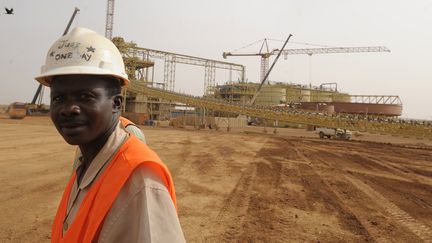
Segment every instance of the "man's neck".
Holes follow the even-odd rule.
[[[82,162],[84,167],[84,171],[87,169],[91,162],[96,156],[105,144],[110,136],[115,130],[117,126],[118,122],[117,120],[117,122],[113,122],[111,126],[107,131],[97,138],[89,143],[85,144],[79,145],[80,150],[82,154],[83,158]]]

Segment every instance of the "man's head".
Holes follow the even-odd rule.
[[[107,137],[112,130],[117,124],[121,109],[122,102],[122,98],[120,94],[121,88],[118,80],[109,76],[89,75],[63,75],[54,77],[51,84],[51,118],[58,131],[69,144],[78,145],[91,143],[101,137]]]
[[[111,41],[93,31],[79,27],[74,29],[67,35],[62,37],[53,44],[48,52],[45,64],[42,68],[42,74],[35,78],[43,85],[51,87],[51,117],[59,132],[69,144],[80,145],[87,144],[102,138],[107,138],[117,123],[120,114],[122,102],[121,91],[121,86],[127,85],[129,81],[126,74],[122,57],[119,51]]]

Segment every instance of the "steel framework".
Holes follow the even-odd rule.
[[[210,61],[206,64],[205,69],[204,88],[204,95],[210,95],[214,94],[214,89],[216,85],[215,81],[216,75],[216,64],[212,61]]]
[[[399,96],[389,95],[391,96],[379,95],[350,95],[351,101],[353,103],[360,103],[379,104],[395,104],[402,105],[402,102]]]
[[[205,95],[211,94],[215,88],[216,69],[222,69],[229,70],[231,79],[232,75],[232,71],[238,72],[240,81],[244,81],[245,77],[245,68],[243,65],[209,59],[175,53],[139,47],[135,43],[129,42],[125,42],[121,37],[115,37],[113,41],[122,53],[126,62],[131,59],[135,58],[136,61],[145,61],[149,62],[151,58],[155,58],[164,60],[164,72],[163,89],[166,90],[173,91],[175,86],[175,76],[176,64],[184,64],[197,66],[201,66],[205,68],[204,81],[204,91]],[[133,77],[130,79],[138,79]]]

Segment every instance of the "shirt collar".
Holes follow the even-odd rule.
[[[120,121],[116,128],[113,132],[109,137],[106,142],[102,148],[91,162],[83,177],[79,186],[80,189],[84,189],[92,183],[104,167],[112,158],[124,142],[127,139],[128,135],[122,127]],[[81,158],[80,161],[81,163]]]

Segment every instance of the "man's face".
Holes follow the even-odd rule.
[[[51,86],[51,118],[57,129],[66,141],[68,143],[72,145],[80,145],[89,143],[100,137],[108,132],[115,121],[113,114],[119,111],[120,106],[116,103],[115,98],[110,96],[108,90],[109,84],[103,77],[86,75],[67,75],[56,77]]]

